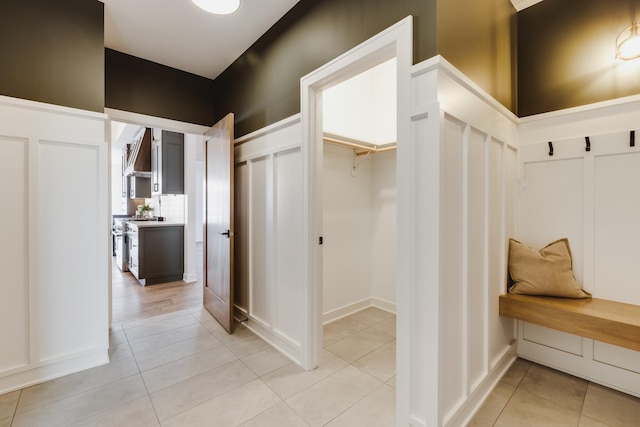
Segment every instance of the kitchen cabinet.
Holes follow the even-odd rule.
[[[125,172],[129,151],[129,144],[126,144],[122,150],[121,159],[122,162],[121,173],[122,182],[121,180],[122,193],[122,197],[124,198],[128,197],[128,179]]]
[[[151,178],[142,177],[138,176],[128,176],[129,184],[129,198],[134,199],[151,198]]]
[[[184,194],[184,134],[163,130],[160,132],[154,132],[154,136],[160,136],[160,139],[153,139],[151,150],[151,162],[152,188],[151,190],[153,195],[169,194]]]
[[[184,226],[180,224],[174,224],[159,222],[153,224],[153,222],[144,223],[128,222],[127,229],[129,256],[129,270],[142,285],[147,285],[182,280],[184,269]]]

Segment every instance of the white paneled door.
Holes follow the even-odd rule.
[[[234,229],[234,162],[233,135],[234,115],[230,113],[205,133],[206,159],[205,203],[206,209],[205,215],[204,288],[204,306],[229,333],[233,333],[233,263]]]

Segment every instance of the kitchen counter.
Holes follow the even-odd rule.
[[[180,223],[165,221],[129,221],[128,224],[129,225],[135,226],[140,228],[147,227],[158,227],[179,226],[184,226],[184,223]]]
[[[184,223],[179,223],[164,221],[131,221],[127,223],[128,257],[128,264],[129,270],[136,278],[140,284],[144,285],[182,280],[184,264]]]

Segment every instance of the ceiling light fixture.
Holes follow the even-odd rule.
[[[626,60],[634,59],[640,57],[640,42],[639,27],[638,23],[634,20],[631,25],[620,32],[616,39],[616,58]]]
[[[193,3],[202,9],[208,12],[215,14],[219,14],[223,15],[230,14],[234,12],[239,8],[240,4],[240,0],[192,0]]]

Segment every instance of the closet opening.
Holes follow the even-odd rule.
[[[343,82],[322,90],[322,129],[323,133],[321,181],[322,191],[322,301],[323,349],[353,364],[383,382],[395,383],[396,365],[396,316],[397,202],[396,169],[397,113],[397,66],[395,56]]]

